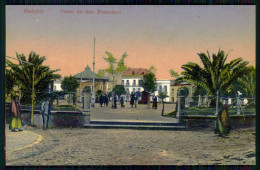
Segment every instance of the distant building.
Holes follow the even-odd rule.
[[[193,94],[195,90],[195,87],[193,85],[186,83],[180,83],[178,84],[173,81],[173,83],[171,85],[171,102],[175,102],[174,103],[177,101],[178,91],[183,87],[187,87],[189,91],[189,93],[188,97],[192,97]]]
[[[64,89],[61,88],[61,84],[62,80],[60,77],[59,79],[55,79],[53,82],[53,91],[61,91]]]
[[[173,84],[173,80],[157,80],[156,82],[157,86],[157,90],[155,91],[155,95],[158,96],[159,94],[159,92],[165,92],[163,93],[167,94],[168,98],[167,96],[164,100],[164,102],[172,102],[171,99],[171,85]],[[158,102],[161,102],[162,101],[159,97],[158,100]]]
[[[144,91],[143,87],[141,87],[140,82],[143,81],[143,76],[149,73],[151,73],[148,69],[140,68],[130,68],[127,70],[122,74],[121,85],[124,85],[126,92],[126,97],[128,101],[130,97],[130,93],[139,91],[140,92]]]

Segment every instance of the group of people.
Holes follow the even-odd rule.
[[[136,109],[137,105],[138,97],[136,95],[135,96],[133,92],[130,97],[130,104],[132,109],[134,104]]]
[[[123,95],[122,94],[119,98],[116,94],[114,97],[114,104],[113,108],[117,108],[117,103],[119,100],[121,107],[125,107],[125,96]],[[135,108],[137,107],[138,97],[138,96],[133,93],[130,96],[130,102],[131,108],[135,107]],[[102,107],[104,103],[104,107],[108,107],[108,105],[109,99],[107,95],[103,95],[103,93],[100,97],[100,107]],[[157,109],[157,97],[155,96],[153,96],[153,104],[152,108],[155,109]]]
[[[19,97],[17,96],[13,98],[10,111],[11,123],[10,121],[9,129],[14,132],[21,131],[23,131],[22,128],[21,109],[20,103],[19,101]],[[41,111],[43,123],[43,128],[44,130],[48,128],[48,125],[50,113],[50,105],[49,98],[46,98],[44,102],[42,102],[40,111]]]
[[[103,105],[103,103],[105,108],[105,106],[108,107],[109,99],[107,95],[105,94],[101,94],[99,101],[100,99],[100,107],[104,106]]]

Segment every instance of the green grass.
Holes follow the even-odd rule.
[[[199,107],[189,107],[185,109],[185,111],[187,114],[188,115],[204,115],[206,116],[211,115],[215,115],[216,109],[216,108]],[[247,108],[243,110],[243,106],[242,109],[241,114],[250,114],[255,113],[255,109]],[[236,115],[237,113],[237,108],[229,108],[229,115]],[[176,117],[176,113],[178,112],[174,111],[173,112],[167,113],[163,116],[170,117]],[[220,106],[219,111],[221,108]]]
[[[66,111],[78,111],[78,110],[75,106],[71,105],[54,105],[53,110]]]

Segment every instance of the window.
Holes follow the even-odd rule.
[[[132,71],[132,75],[135,75],[134,71]]]
[[[138,88],[139,93],[140,92],[140,88]]]
[[[135,92],[135,88],[133,88],[133,92]]]
[[[136,86],[136,80],[133,80],[133,86]]]
[[[56,89],[56,85],[54,85],[54,92]]]
[[[162,91],[162,86],[160,84],[159,89],[159,91]]]
[[[122,80],[122,85],[124,85],[124,80]]]
[[[167,86],[165,84],[164,89],[164,91],[167,95]]]
[[[100,88],[100,90],[104,91],[103,90],[103,85],[101,85]]]

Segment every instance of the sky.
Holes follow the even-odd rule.
[[[75,5],[71,6],[61,6],[57,5],[53,6],[44,5],[38,6],[23,5],[13,6],[6,6],[6,56],[15,57],[16,53],[24,53],[27,57],[32,50],[41,56],[46,56],[45,65],[49,65],[51,69],[62,69],[58,73],[64,76],[74,75],[84,70],[88,64],[93,69],[94,37],[96,38],[95,49],[95,73],[99,69],[107,68],[108,64],[102,58],[106,56],[105,51],[111,52],[119,60],[125,51],[128,55],[124,62],[128,67],[135,68],[148,68],[153,65],[157,68],[156,79],[174,79],[169,75],[169,70],[173,69],[179,73],[183,72],[182,71],[181,65],[191,62],[201,63],[197,54],[202,52],[217,53],[219,49],[229,52],[231,50],[227,61],[240,57],[249,62],[250,65],[255,65],[256,28],[255,23],[255,6],[240,5],[240,6],[231,5],[225,6],[218,5],[202,6],[191,6],[187,5],[183,6],[157,6],[153,5],[145,6],[125,6],[121,5],[115,6],[79,6]]]

